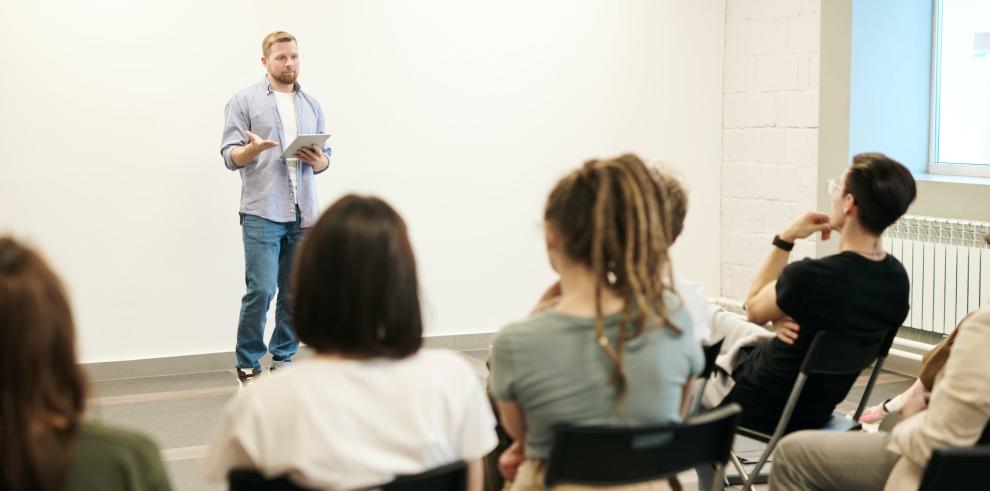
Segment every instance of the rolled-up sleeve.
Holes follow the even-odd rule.
[[[513,357],[510,346],[512,339],[512,333],[507,329],[497,334],[494,340],[489,361],[490,365],[489,380],[489,389],[496,400],[509,401],[517,399],[513,374],[515,369]]]
[[[310,99],[314,107],[317,118],[317,133],[321,134],[326,133],[326,125],[324,113],[319,103],[314,99]],[[330,145],[328,143],[324,143],[322,147],[323,152],[329,160],[332,152]],[[317,173],[325,171],[330,166],[328,166]]]
[[[243,103],[238,96],[234,96],[227,104],[224,111],[225,120],[224,125],[221,148],[220,152],[226,167],[231,170],[237,170],[239,169],[232,160],[231,153],[235,147],[246,145],[248,142],[245,138],[245,131],[251,130],[249,119]]]

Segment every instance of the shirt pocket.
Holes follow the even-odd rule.
[[[299,125],[297,130],[299,134],[316,134],[318,131],[318,121],[315,107],[303,99],[297,99],[297,111],[300,117],[298,121]]]
[[[272,140],[278,142],[280,140],[276,116],[273,108],[261,111],[252,110],[250,114],[250,131],[254,133],[263,139]]]

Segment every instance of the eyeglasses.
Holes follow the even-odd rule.
[[[831,178],[826,181],[827,193],[830,195],[834,194],[840,187],[836,178]]]

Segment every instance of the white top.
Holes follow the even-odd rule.
[[[319,489],[350,490],[375,486],[391,481],[397,475],[417,474],[458,460],[471,461],[481,458],[496,446],[495,419],[478,375],[461,354],[441,350],[424,349],[402,360],[376,359],[371,360],[309,359],[262,377],[228,404],[203,461],[203,472],[209,480],[222,481],[231,469],[239,467],[255,468],[268,478],[287,474],[296,485]]]
[[[707,345],[710,337],[710,311],[708,305],[708,301],[703,284],[692,281],[675,272],[674,275],[674,285],[675,289],[680,295],[689,311],[694,328],[694,335],[703,345]]]
[[[297,136],[297,129],[295,107],[295,92],[290,93],[274,91],[278,111],[282,124],[283,133],[285,140],[282,145],[288,146]],[[298,162],[298,158],[290,158],[286,160],[291,183],[294,202],[298,204],[298,186],[296,173]]]

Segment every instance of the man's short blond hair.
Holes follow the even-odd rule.
[[[262,51],[265,58],[269,57],[273,45],[279,42],[297,42],[295,37],[290,33],[283,31],[276,31],[267,35],[262,42]]]

